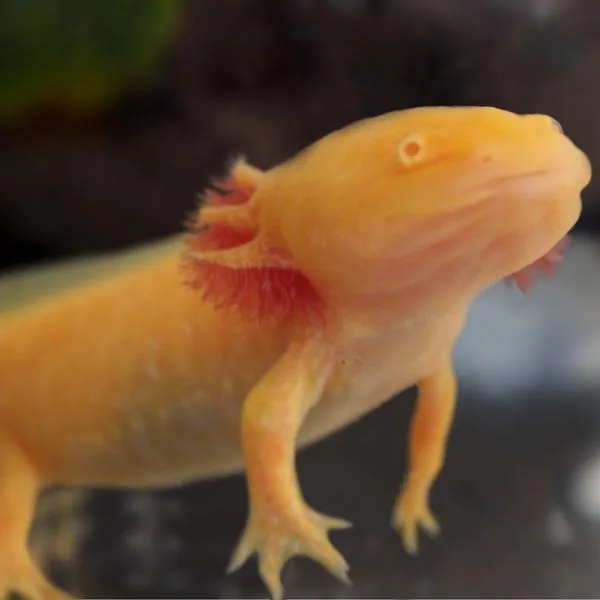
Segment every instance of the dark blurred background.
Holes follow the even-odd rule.
[[[550,113],[596,165],[600,156],[600,2],[590,0],[152,0],[3,0],[0,4],[0,269],[8,270],[130,246],[177,232],[209,178],[221,173],[232,155],[243,153],[256,166],[270,167],[332,130],[363,117],[418,105],[489,104],[516,111]],[[600,256],[596,238],[600,222],[600,184],[594,179],[585,194],[584,213],[575,231],[573,247],[557,278],[544,282],[526,299],[498,285],[477,300],[456,353],[463,391],[447,462],[432,499],[445,533],[439,542],[423,542],[421,556],[409,559],[389,526],[390,507],[403,475],[407,425],[415,394],[408,392],[353,427],[299,455],[300,476],[309,499],[318,509],[351,519],[356,527],[334,537],[351,564],[352,588],[345,588],[308,561],[296,558],[285,571],[284,584],[292,597],[432,598],[437,597],[597,597],[600,593],[600,456],[599,398],[600,382]],[[223,572],[246,515],[246,497],[242,477],[161,493],[50,491],[42,500],[33,543],[38,560],[53,578],[74,593],[87,597],[265,597],[253,561],[233,577]]]

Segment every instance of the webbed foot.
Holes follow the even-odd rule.
[[[283,596],[283,588],[281,582],[281,572],[287,561],[295,555],[304,555],[312,558],[343,582],[349,584],[348,566],[345,560],[328,539],[329,530],[345,529],[351,526],[349,522],[317,513],[303,503],[294,509],[287,507],[285,511],[279,514],[265,511],[253,510],[228,567],[228,572],[232,572],[241,566],[252,554],[257,553],[259,557],[259,572],[270,593],[273,600],[280,600]]]
[[[415,493],[408,487],[406,490],[401,493],[396,502],[392,517],[392,525],[396,531],[400,534],[405,549],[409,554],[414,555],[418,552],[418,541],[419,529],[423,529],[430,537],[437,537],[440,532],[440,525],[430,509],[427,495]]]

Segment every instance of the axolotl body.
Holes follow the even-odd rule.
[[[257,551],[259,571],[273,598],[282,597],[280,572],[290,556],[307,554],[342,579],[347,579],[347,563],[327,537],[330,529],[348,527],[347,521],[315,512],[304,500],[295,469],[295,449],[314,442],[361,417],[407,387],[418,385],[418,399],[411,426],[408,470],[392,510],[392,521],[409,552],[416,552],[419,528],[435,536],[440,528],[429,506],[429,492],[442,466],[457,395],[451,355],[471,301],[487,286],[509,276],[526,285],[532,267],[553,268],[561,242],[580,216],[582,191],[591,179],[590,162],[549,116],[517,114],[489,107],[431,107],[400,111],[360,121],[330,134],[274,169],[262,171],[238,159],[218,187],[208,188],[180,249],[2,314],[0,322],[0,593],[16,592],[34,599],[65,597],[43,577],[30,558],[26,542],[39,490],[50,484],[143,487],[171,486],[245,470],[249,494],[249,519],[229,565],[232,571]]]

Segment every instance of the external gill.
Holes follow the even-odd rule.
[[[273,319],[280,321],[285,320],[312,319],[324,309],[319,295],[295,264],[292,257],[283,244],[271,239],[267,232],[261,230],[259,216],[260,207],[253,199],[262,173],[238,161],[234,166],[229,178],[217,187],[213,186],[205,195],[204,202],[191,225],[182,264],[186,284],[200,291],[204,300],[211,303],[217,310],[232,309],[253,320]]]
[[[563,259],[569,243],[569,239],[566,235],[563,239],[544,255],[530,265],[507,277],[505,281],[516,285],[521,291],[525,293],[531,290],[536,276],[536,272],[540,271],[546,274],[551,275],[555,273],[558,265]]]

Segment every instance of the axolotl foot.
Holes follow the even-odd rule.
[[[0,600],[74,600],[71,596],[63,592],[49,583],[28,556],[24,555],[19,557],[0,557]]]
[[[412,555],[417,554],[418,548],[418,540],[419,530],[421,529],[431,537],[437,537],[440,533],[440,525],[430,509],[428,500],[426,495],[422,494],[411,493],[410,487],[406,491],[400,494],[395,504],[392,516],[392,525],[396,531],[400,534],[406,552]]]
[[[344,520],[322,515],[302,503],[294,507],[286,507],[285,511],[277,512],[256,509],[252,511],[244,532],[234,553],[228,568],[229,574],[240,567],[252,554],[257,553],[259,562],[259,573],[270,592],[272,600],[281,600],[283,593],[281,581],[281,572],[287,561],[294,556],[303,555],[310,557],[319,563],[336,577],[349,585],[348,566],[345,560],[328,539],[328,531],[348,528],[352,525]]]

